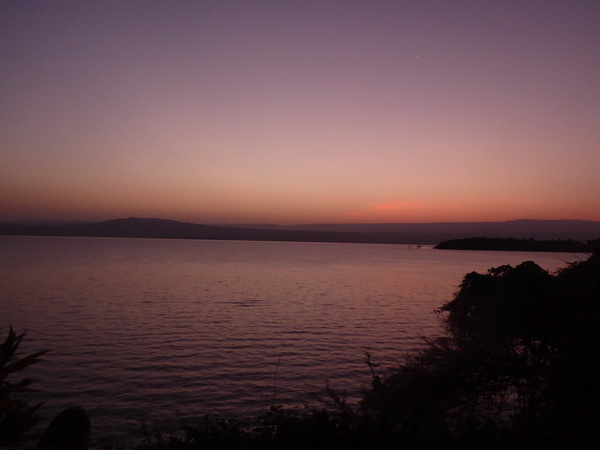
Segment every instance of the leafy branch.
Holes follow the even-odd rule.
[[[35,392],[37,391],[29,387],[34,380],[26,377],[17,382],[7,379],[16,373],[38,362],[47,350],[40,351],[23,357],[19,356],[18,349],[26,333],[17,335],[11,326],[5,340],[0,346],[0,447],[5,446],[14,447],[37,437],[29,432],[43,419],[36,414],[42,403],[31,406],[25,401],[13,395]]]

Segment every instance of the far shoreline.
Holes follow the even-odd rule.
[[[541,240],[527,239],[505,238],[495,238],[480,237],[476,238],[468,238],[456,239],[444,241],[436,245],[433,249],[444,250],[469,250],[492,251],[509,251],[532,252],[580,253],[592,253],[600,240],[590,241],[586,243],[570,239],[566,240]]]
[[[541,246],[531,248],[527,246],[518,247],[502,247],[495,245],[482,245],[469,243],[472,241],[479,241],[483,239],[487,241],[525,241],[540,244],[553,241],[541,241],[511,238],[473,238],[455,239],[441,242],[437,244],[419,244],[400,242],[369,241],[315,240],[269,239],[219,238],[187,237],[164,237],[142,236],[122,236],[43,234],[6,234],[0,233],[0,237],[51,238],[98,239],[118,239],[188,241],[204,241],[269,243],[294,244],[351,244],[364,245],[362,244],[403,246],[410,250],[442,250],[475,251],[512,252],[537,253],[573,253],[590,254],[594,252],[594,240],[587,244],[575,241],[577,244],[581,244],[586,247],[574,246],[552,248],[552,247],[545,248]],[[566,241],[558,241],[563,243]]]
[[[368,224],[308,225],[287,227],[274,225],[250,227],[222,226],[189,223],[165,219],[131,217],[91,223],[48,224],[32,223],[23,224],[11,223],[0,223],[0,235],[23,236],[88,237],[153,239],[217,240],[228,241],[293,242],[330,243],[379,244],[409,245],[414,247],[429,246],[439,249],[572,252],[585,253],[593,250],[589,245],[600,237],[600,223],[580,221],[563,221],[521,220],[493,223]]]

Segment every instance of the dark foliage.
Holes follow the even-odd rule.
[[[446,336],[429,342],[425,350],[411,357],[377,388],[365,394],[363,413],[371,415],[378,428],[378,435],[393,448],[576,448],[589,448],[590,443],[600,444],[600,391],[597,384],[600,374],[600,256],[597,252],[587,260],[573,263],[553,276],[532,262],[525,262],[515,267],[503,266],[489,270],[487,274],[469,273],[454,298],[439,310],[445,316]]]
[[[41,404],[31,406],[19,396],[35,391],[29,387],[33,380],[29,378],[24,378],[19,381],[13,381],[13,374],[39,361],[39,359],[46,351],[39,352],[20,358],[17,351],[26,333],[17,335],[11,327],[5,340],[0,346],[0,447],[7,446],[14,447],[37,437],[29,432],[42,419],[35,415]]]

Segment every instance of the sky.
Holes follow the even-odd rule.
[[[500,221],[523,218],[600,220],[600,2],[595,0],[411,1],[199,1],[54,1],[5,1],[0,3],[0,220],[104,220],[122,217],[156,217],[200,223],[319,223]]]

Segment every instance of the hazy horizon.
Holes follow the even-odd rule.
[[[0,6],[0,60],[2,64],[0,139],[0,221],[97,221],[128,217],[154,217],[202,224],[259,224],[503,222],[520,218],[600,221],[598,170],[600,166],[600,53],[597,48],[600,2],[432,1],[148,2],[133,0],[125,2],[3,2]]]
[[[521,222],[589,222],[600,223],[600,221],[583,219],[575,219],[565,218],[561,219],[527,218],[519,218],[495,221],[446,221],[424,222],[316,222],[294,223],[256,222],[195,222],[175,219],[168,217],[150,217],[124,216],[122,217],[110,217],[93,220],[72,219],[58,220],[33,219],[17,220],[8,220],[0,221],[0,223],[44,224],[66,224],[97,223],[120,220],[136,219],[141,220],[159,220],[215,226],[220,226],[224,227],[231,226],[237,227],[242,226],[267,226],[271,225],[277,227],[311,226],[328,225],[334,226],[339,225],[423,225],[468,224],[502,223]]]

